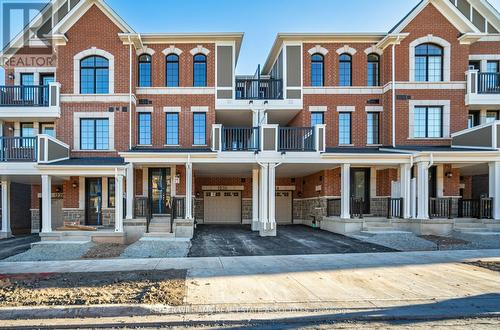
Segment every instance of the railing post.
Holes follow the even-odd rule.
[[[326,138],[325,140],[326,132],[326,125],[324,124],[319,124],[314,126],[315,147],[315,151],[320,152],[325,152],[326,146]]]
[[[387,218],[390,219],[392,218],[392,199],[393,198],[389,197],[387,199]]]
[[[222,149],[222,125],[220,124],[213,124],[212,127],[212,151],[220,152]]]
[[[452,207],[453,199],[450,197],[448,200],[448,219],[452,219],[453,218],[452,213]]]

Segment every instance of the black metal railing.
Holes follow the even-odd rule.
[[[500,73],[478,73],[478,93],[481,94],[500,94]]]
[[[175,219],[184,219],[185,217],[185,198],[174,197],[173,199],[172,210],[172,218]]]
[[[404,207],[403,198],[388,198],[387,201],[387,217],[388,219],[395,218],[403,218],[404,212]]]
[[[429,216],[431,219],[434,218],[446,218],[450,219],[454,216],[452,216],[453,198],[429,198]]]
[[[259,151],[259,127],[222,127],[222,151]]]
[[[488,219],[492,219],[493,213],[493,198],[483,198],[479,199],[458,199],[458,218],[467,218]]]
[[[360,198],[351,197],[350,202],[351,219],[352,218],[358,218],[362,219],[363,217],[364,210],[365,206],[364,199]]]
[[[0,137],[0,162],[37,162],[37,137]]]
[[[45,85],[41,86],[0,86],[0,106],[24,106],[41,107],[45,107],[49,105],[49,86]]]
[[[149,228],[152,217],[151,206],[151,202],[149,198],[147,197],[136,197],[134,200],[134,218],[145,218],[146,220],[146,233],[149,233]]]
[[[314,127],[279,127],[279,151],[315,151]]]
[[[282,79],[250,78],[237,78],[236,81],[236,99],[247,100],[261,99],[268,100],[279,99],[283,99],[283,83]]]
[[[330,217],[339,217],[341,214],[341,199],[339,198],[334,198],[332,199],[328,199],[327,202],[327,216]]]

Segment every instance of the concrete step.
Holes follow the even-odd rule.
[[[393,227],[391,226],[387,226],[383,227],[381,226],[373,226],[369,225],[371,226],[365,226],[363,227],[363,231],[368,232],[384,232],[395,231]]]
[[[153,233],[149,232],[151,233],[145,233],[141,239],[139,240],[160,240],[171,239],[175,239],[175,235],[172,233]]]
[[[482,223],[470,222],[466,222],[468,223],[455,223],[455,228],[486,228],[486,225]]]
[[[489,232],[491,231],[487,228],[454,228],[454,230],[463,233],[476,233],[485,232]]]
[[[406,231],[396,230],[391,227],[385,230],[382,230],[378,228],[376,229],[369,229],[361,231],[361,233],[366,234],[407,234],[411,234],[411,232]]]

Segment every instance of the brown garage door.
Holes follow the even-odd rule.
[[[204,224],[237,224],[241,223],[241,192],[237,191],[204,191]]]
[[[288,191],[276,191],[276,222],[283,225],[292,223],[292,192]]]

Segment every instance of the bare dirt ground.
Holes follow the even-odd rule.
[[[488,269],[494,271],[500,272],[500,262],[492,262],[476,261],[478,262],[473,262],[465,263],[471,265]]]
[[[118,258],[129,245],[110,243],[101,243],[95,245],[88,250],[86,254],[82,256],[82,259],[101,259]]]
[[[442,236],[430,235],[421,235],[423,236],[418,236],[429,241],[433,242],[437,245],[438,249],[440,248],[444,248],[448,246],[466,245],[470,242],[463,240],[451,237]]]
[[[186,270],[165,270],[159,271],[102,272],[84,273],[63,273],[0,275],[0,307],[38,306],[45,305],[53,306],[115,304],[162,304],[176,306],[183,304],[186,293],[185,279],[186,275]]]

